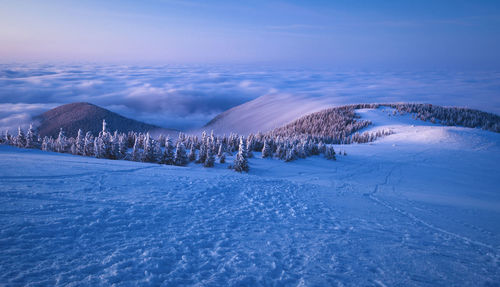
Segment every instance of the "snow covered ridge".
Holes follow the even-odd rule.
[[[401,114],[412,113],[416,119],[438,123],[449,126],[461,126],[475,128],[479,128],[495,132],[500,132],[500,116],[493,114],[467,108],[449,107],[444,107],[428,104],[404,103],[397,103],[395,104],[360,104],[337,107],[327,109],[304,116],[282,127],[273,130],[269,134],[286,137],[302,135],[318,137],[329,143],[350,143],[352,138],[352,134],[370,125],[371,121],[360,121],[354,110],[365,109],[375,109],[381,107],[390,107],[395,109]],[[363,142],[358,139],[356,142]]]
[[[277,158],[288,162],[297,159],[322,154],[328,159],[335,160],[335,152],[331,144],[367,143],[394,132],[390,129],[380,129],[372,131],[359,132],[372,124],[370,120],[362,120],[356,111],[362,109],[373,109],[384,107],[394,109],[392,114],[412,113],[415,118],[450,125],[457,125],[480,128],[500,133],[500,117],[496,115],[464,108],[442,107],[424,104],[358,104],[331,108],[302,117],[291,123],[267,133],[251,134],[245,137],[235,134],[216,136],[212,132],[209,137],[205,131],[201,137],[180,133],[178,139],[174,142],[168,137],[161,135],[155,138],[148,133],[139,133],[131,131],[127,133],[109,132],[105,120],[101,131],[95,138],[91,132],[84,133],[80,129],[76,138],[66,137],[62,127],[57,138],[48,137],[40,138],[31,125],[26,134],[19,127],[17,136],[5,134],[1,142],[25,148],[37,148],[49,151],[101,158],[126,160],[183,166],[191,162],[199,163],[206,167],[213,167],[216,155],[220,163],[225,163],[227,157],[232,157],[235,152],[234,163],[228,167],[240,172],[249,170],[248,158],[253,156],[253,152],[262,152],[262,158]]]

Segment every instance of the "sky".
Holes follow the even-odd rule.
[[[418,1],[396,0],[353,1],[349,0],[302,1],[264,0],[243,1],[159,0],[88,0],[84,1],[62,0],[0,0],[0,130],[14,129],[18,126],[26,127],[36,115],[59,105],[75,102],[89,102],[129,117],[164,127],[185,130],[200,127],[225,110],[261,96],[281,94],[332,98],[339,103],[416,101],[436,104],[465,106],[500,113],[500,2],[496,0],[422,0]]]
[[[485,0],[466,1],[458,0],[433,0],[411,1],[402,0],[360,1],[281,1],[269,0],[241,1],[147,0],[143,1],[113,0],[105,1],[39,0],[0,0],[0,59],[2,63],[41,61],[117,63],[206,64],[225,64],[244,63],[298,66],[361,68],[411,68],[496,69],[500,64],[500,2]]]

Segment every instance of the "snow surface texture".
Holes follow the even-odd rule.
[[[389,116],[391,109],[382,108],[375,110],[359,110],[360,114],[375,124],[368,129],[391,128],[397,133],[368,144],[338,146],[337,150],[345,150],[349,156],[339,156],[336,162],[314,157],[287,163],[278,160],[250,158],[250,174],[238,174],[217,163],[215,169],[204,169],[198,166],[179,167],[122,161],[112,161],[0,146],[1,171],[0,206],[0,284],[37,285],[151,285],[242,286],[265,285],[322,286],[329,285],[422,286],[493,286],[500,281],[500,134],[475,129],[441,126],[414,120],[409,116]]]
[[[212,120],[204,127],[198,130],[199,132],[206,131],[213,131],[217,134],[228,134],[232,132],[243,135],[247,135],[251,133],[266,132],[278,127],[282,126],[304,115],[322,110],[332,105],[332,100],[323,98],[315,98],[293,95],[283,95],[266,95],[235,107],[222,113]]]

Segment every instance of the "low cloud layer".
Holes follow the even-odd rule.
[[[235,106],[263,95],[284,93],[304,96],[334,98],[334,102],[341,104],[361,102],[398,102],[405,101],[428,102],[433,104],[466,106],[500,114],[500,73],[492,72],[364,72],[306,71],[294,69],[259,68],[246,66],[229,67],[223,66],[152,66],[88,65],[44,65],[40,64],[18,65],[2,64],[0,68],[0,130],[29,124],[31,117],[59,105],[74,102],[90,102],[132,118],[165,127],[185,130],[202,126],[217,114]]]

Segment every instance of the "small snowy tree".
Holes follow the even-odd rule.
[[[103,156],[101,146],[102,148],[102,139],[99,137],[95,137],[94,140],[93,146],[94,150],[93,155],[97,158],[102,158]]]
[[[189,161],[196,161],[196,151],[194,143],[191,143],[191,145],[189,155],[188,157]]]
[[[87,132],[84,139],[83,154],[83,155],[88,156],[94,156],[94,139],[91,133],[92,132]]]
[[[219,163],[224,164],[226,161],[226,157],[224,153],[219,157]]]
[[[247,154],[247,158],[253,158],[253,154],[252,149],[253,151],[253,140],[249,140],[248,139],[246,148]]]
[[[160,163],[169,165],[173,165],[174,163],[174,147],[169,137],[167,137],[165,141],[165,146],[162,157]]]
[[[118,159],[122,159],[126,157],[127,153],[127,139],[126,135],[123,134],[118,137],[118,148],[117,157]]]
[[[276,150],[276,157],[280,159],[281,160],[285,160],[286,156],[286,149],[284,145],[283,144],[279,144]]]
[[[55,143],[56,146],[55,151],[62,153],[67,152],[68,148],[68,142],[66,136],[65,136],[62,128],[60,128],[60,131]]]
[[[72,143],[70,149],[70,153],[74,155],[77,155],[77,151],[76,144],[74,143]]]
[[[135,142],[133,147],[132,156],[132,160],[135,161],[142,161],[142,152],[139,147],[140,143],[138,142],[140,141],[139,137],[136,137]]]
[[[225,153],[224,149],[224,145],[222,142],[219,146],[218,152],[217,155],[219,158],[223,156],[222,155]]]
[[[273,154],[272,148],[266,139],[264,142],[264,145],[262,151],[262,158],[272,158],[272,154]]]
[[[296,150],[294,146],[290,146],[286,151],[285,161],[288,162],[295,160],[297,156],[296,155]]]
[[[175,165],[182,166],[186,165],[188,163],[188,159],[185,148],[184,144],[182,142],[178,142],[176,148],[175,156],[174,157],[174,161]]]
[[[26,138],[24,133],[21,128],[22,127],[18,127],[18,134],[15,140],[15,145],[18,147],[22,147],[23,149],[26,145]]]
[[[76,149],[75,154],[82,155],[84,155],[84,151],[85,139],[84,137],[81,129],[79,129],[75,141],[75,147]]]
[[[42,148],[43,151],[53,151],[52,140],[52,139],[46,136],[43,139],[41,148]]]
[[[208,150],[207,148],[207,152],[204,164],[203,163],[204,167],[213,167],[215,162],[215,158],[213,152],[212,153],[212,149],[209,148]]]
[[[238,153],[236,155],[233,167],[235,171],[240,172],[248,172],[249,170],[248,159],[246,147],[246,143],[243,137],[240,137],[240,141]]]
[[[12,140],[8,130],[6,130],[4,136],[4,143],[9,145],[12,144]]]
[[[26,143],[25,147],[28,148],[37,148],[38,146],[38,136],[33,128],[33,126],[31,123],[30,125],[26,135]]]
[[[200,147],[198,159],[198,162],[204,164],[204,161],[205,163],[208,148],[206,143],[206,139],[205,141],[202,140]]]
[[[336,154],[334,148],[331,146],[327,146],[325,149],[325,158],[331,160],[336,160],[336,156],[335,156]]]
[[[155,149],[155,145],[154,141],[151,137],[149,133],[147,133],[146,136],[144,143],[144,147],[143,160],[145,162],[158,162],[158,160],[157,155]]]

